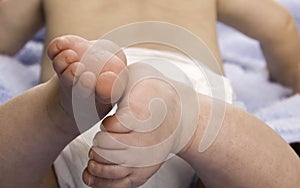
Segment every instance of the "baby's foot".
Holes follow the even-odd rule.
[[[101,183],[102,186],[123,184],[126,188],[127,183],[131,183],[131,187],[140,186],[148,180],[167,158],[170,153],[176,154],[181,151],[189,142],[193,135],[197,125],[198,117],[198,100],[197,95],[193,88],[188,87],[178,82],[170,80],[151,66],[141,63],[136,63],[128,66],[129,79],[127,87],[124,95],[118,104],[118,108],[116,114],[105,119],[102,123],[102,129],[105,130],[98,133],[94,138],[94,145],[90,153],[90,161],[83,175],[84,182],[90,185],[95,186]]]
[[[72,114],[72,90],[75,85],[79,84],[83,90],[90,91],[95,91],[96,104],[99,117],[102,119],[111,108],[111,102],[117,101],[121,96],[125,88],[126,77],[120,77],[120,73],[126,68],[126,59],[125,55],[117,45],[109,41],[101,41],[101,49],[98,48],[99,42],[97,41],[89,41],[77,36],[67,35],[69,36],[58,37],[51,42],[48,48],[48,57],[52,60],[54,69],[58,76],[60,85],[60,101],[65,111]],[[106,58],[99,59],[99,52],[100,56],[104,54]],[[114,90],[114,95],[112,95],[113,88],[119,88]]]
[[[150,158],[140,163],[151,161],[151,164],[157,164],[161,163],[169,152],[177,153],[185,147],[194,131],[197,124],[199,107],[197,94],[194,89],[182,83],[177,82],[166,77],[150,65],[142,63],[136,63],[128,66],[129,79],[126,90],[122,99],[118,104],[118,108],[115,115],[106,118],[102,123],[102,128],[104,131],[95,137],[94,144],[100,148],[119,149],[112,147],[117,146],[115,140],[109,142],[105,141],[99,141],[103,138],[101,135],[107,135],[105,131],[115,136],[120,137],[123,143],[127,146],[131,146],[129,154],[128,163],[132,158],[135,165],[138,160],[131,156],[135,151],[144,153],[160,150],[160,146],[169,147],[156,159],[149,154]],[[126,155],[118,155],[124,159]],[[147,164],[139,164],[139,166],[147,166]],[[121,150],[124,147],[121,143]],[[130,166],[131,164],[125,164]],[[140,157],[140,155],[135,156]]]

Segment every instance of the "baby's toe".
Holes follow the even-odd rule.
[[[99,101],[103,103],[111,103],[111,99],[116,97],[112,97],[113,93],[112,92],[115,85],[116,88],[116,85],[121,86],[118,88],[122,87],[119,83],[117,76],[114,72],[104,72],[106,73],[102,73],[98,78],[96,88],[96,96],[97,96]],[[119,91],[118,93],[120,93]]]
[[[62,81],[64,85],[71,86],[76,82],[80,75],[84,72],[85,68],[85,67],[82,63],[78,62],[75,62],[71,64],[67,66],[67,67],[62,73],[60,77],[59,75],[60,80]]]
[[[103,69],[97,79],[96,88],[95,90],[98,101],[104,103],[113,103],[117,102],[122,95],[126,87],[127,79],[127,71],[125,63],[120,59],[116,56],[115,56],[109,60],[104,66]]]
[[[72,35],[68,35],[60,37],[59,37],[52,40],[49,45],[47,51],[48,57],[52,60],[62,51],[69,49],[72,49],[78,53],[84,53],[90,45],[91,42],[87,41],[87,40],[78,36]]]
[[[58,37],[51,41],[48,47],[47,51],[48,57],[52,60],[62,51],[68,49],[66,44],[68,43],[66,38],[64,37]]]
[[[124,122],[120,122],[119,118],[117,117],[123,115],[122,113],[127,113],[129,112],[124,110],[123,111],[118,111],[117,114],[113,115],[114,116],[109,116],[104,119],[100,128],[101,130],[113,133],[128,133],[132,131],[130,128],[126,127],[128,125],[124,125]]]
[[[65,50],[58,54],[53,60],[53,67],[57,74],[59,75],[63,73],[68,67],[69,66],[76,62],[79,62],[79,58],[77,53],[74,51],[70,49],[66,50]]]

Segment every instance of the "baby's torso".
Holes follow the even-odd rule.
[[[57,36],[67,34],[76,34],[91,40],[99,37],[117,27],[131,23],[145,21],[157,21],[168,22],[183,27],[196,35],[206,42],[209,47],[220,61],[217,44],[216,35],[216,0],[190,0],[186,1],[180,0],[96,0],[82,1],[84,0],[73,1],[71,5],[69,1],[49,0],[45,0],[44,5],[47,27],[50,40]]]
[[[103,19],[109,20],[109,24],[106,23],[103,29],[105,31],[109,31],[119,26],[131,23],[145,21],[161,21],[171,23],[183,27],[199,37],[207,44],[218,60],[220,60],[216,37],[216,21],[217,17],[215,0],[190,0],[188,1],[178,0],[111,0],[109,1],[103,1],[103,13]],[[154,46],[153,48],[160,48]]]
[[[217,42],[216,26],[217,12],[216,8],[217,6],[216,0],[189,0],[185,1],[181,0],[91,0],[83,6],[82,1],[73,1],[71,6],[63,6],[60,4],[67,4],[63,1],[55,0],[45,0],[44,5],[47,28],[46,44],[55,37],[67,34],[73,34],[81,36],[89,40],[93,40],[98,38],[121,26],[137,22],[150,21],[166,22],[180,26],[188,30],[201,39],[213,54],[219,64],[219,72],[210,67],[214,72],[222,73],[221,59]],[[146,44],[142,45],[136,45],[133,47],[145,47],[160,50],[179,51],[162,45]],[[185,46],[192,48],[200,56],[205,56],[199,48],[193,46],[190,42],[186,42]],[[176,37],[176,31],[171,34]],[[120,37],[127,37],[122,34]],[[206,62],[200,59],[204,63]]]

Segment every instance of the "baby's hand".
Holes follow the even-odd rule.
[[[90,160],[88,166],[84,172],[83,177],[85,183],[91,186],[128,187],[137,187],[145,183],[159,168],[164,161],[170,156],[178,153],[187,145],[195,130],[198,118],[198,110],[194,106],[198,108],[196,92],[193,89],[182,84],[168,79],[162,74],[151,66],[144,64],[134,64],[128,67],[129,75],[129,85],[125,91],[125,95],[119,104],[116,114],[105,119],[102,126],[103,131],[98,133],[94,139],[94,146],[90,153]]]

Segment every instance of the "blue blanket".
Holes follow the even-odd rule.
[[[219,38],[220,47],[224,63],[225,70],[227,77],[231,80],[236,96],[236,101],[244,107],[248,111],[256,116],[265,122],[284,138],[288,142],[300,141],[300,95],[291,96],[291,90],[268,80],[268,73],[266,68],[266,64],[259,46],[258,42],[249,38],[242,34],[222,24],[218,24]],[[40,62],[42,51],[43,30],[32,41],[28,42],[24,48],[14,57],[0,55],[0,104],[27,89],[32,87],[38,83],[40,68]],[[290,10],[296,21],[300,31],[300,2],[293,0],[280,0],[280,2]]]

